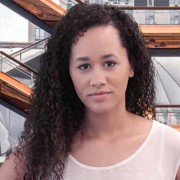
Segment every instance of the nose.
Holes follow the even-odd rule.
[[[100,68],[94,68],[92,71],[90,79],[90,86],[94,86],[94,87],[98,88],[106,84],[106,75],[104,71]]]

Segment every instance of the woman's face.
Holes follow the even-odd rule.
[[[72,80],[77,94],[85,106],[85,110],[96,113],[104,113],[112,110],[118,108],[125,108],[125,93],[129,77],[132,77],[134,73],[129,63],[126,50],[122,45],[120,41],[117,29],[110,25],[105,26],[101,26],[90,29],[74,44],[72,46],[69,69]]]

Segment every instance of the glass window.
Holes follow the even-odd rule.
[[[180,11],[178,10],[171,10],[170,18],[171,24],[180,24]]]
[[[150,19],[149,22],[149,24],[154,24],[154,19]]]
[[[154,6],[154,0],[148,0],[148,4],[147,2],[148,6]]]
[[[134,0],[125,0],[125,2],[124,0],[125,4],[134,3]]]
[[[35,31],[35,36],[39,36],[39,28],[36,28]]]
[[[125,12],[132,16],[133,16],[133,10],[125,10]]]
[[[174,24],[174,19],[170,19],[170,24]]]
[[[44,37],[44,30],[40,29],[40,37]]]
[[[45,34],[44,30],[43,30],[39,28],[35,28],[35,39],[36,41],[41,40],[45,38]]]
[[[175,19],[175,23],[173,24],[179,24],[179,19]]]
[[[72,6],[72,2],[67,2],[67,10],[69,10]],[[84,3],[87,3],[85,0]]]
[[[177,5],[179,0],[175,0],[175,4]]]
[[[153,10],[149,10],[145,11],[145,24],[155,24],[155,11]]]
[[[170,4],[179,5],[180,5],[180,0],[170,0]]]

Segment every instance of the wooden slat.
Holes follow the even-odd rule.
[[[66,14],[66,10],[62,7],[50,0],[39,0],[42,2],[52,9],[59,13],[62,17],[63,16]]]
[[[37,14],[38,15],[43,13],[41,10],[31,3],[26,1],[19,0],[15,0],[16,3],[20,5],[24,8],[26,9],[28,9],[26,8],[31,9],[31,11],[33,14]]]
[[[53,6],[49,7],[46,3],[41,2],[41,0],[28,0],[24,1],[20,0],[12,0],[13,2],[24,9],[38,18],[42,20],[46,23],[53,27],[56,23],[62,16],[63,15],[61,15],[63,11],[62,10],[57,12],[57,9],[58,5],[54,3],[57,6],[56,9],[52,9]],[[61,9],[61,7],[58,8]]]
[[[30,97],[29,97],[23,93],[20,92],[16,89],[11,86],[8,83],[2,82],[0,84],[0,91],[1,99],[3,99],[4,100],[10,104],[11,104],[21,110],[27,113],[29,112],[30,108]]]
[[[174,45],[166,43],[165,45],[157,44],[159,43],[154,44],[148,43],[150,44],[146,45],[147,48],[151,48],[151,49],[155,48],[164,49],[179,49],[180,47],[180,43],[179,45],[177,44]]]
[[[180,26],[178,25],[141,25],[139,26],[144,36],[144,38],[148,48],[180,48]]]
[[[180,132],[180,125],[169,125],[174,128],[178,131]]]
[[[10,77],[4,73],[2,72],[0,72],[0,80],[5,82],[7,83],[21,92],[28,96],[32,95],[31,94],[31,88],[30,88],[22,83]]]
[[[178,25],[140,25],[140,28],[143,34],[146,35],[156,35],[154,34],[158,35],[173,36],[180,36],[180,26]]]

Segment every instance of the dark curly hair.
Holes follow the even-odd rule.
[[[129,80],[126,93],[126,109],[131,112],[141,116],[145,116],[146,111],[153,107],[155,94],[154,87],[154,70],[152,62],[147,50],[141,33],[136,22],[120,8],[107,5],[96,5],[78,4],[71,8],[63,18],[58,23],[47,45],[47,49],[42,58],[40,71],[35,83],[34,90],[32,97],[32,105],[31,112],[25,123],[25,129],[21,136],[19,145],[16,151],[16,165],[17,171],[23,168],[23,179],[31,180],[46,179],[63,179],[63,172],[67,157],[70,151],[74,136],[82,128],[84,112],[84,106],[76,94],[69,72],[69,61],[72,44],[76,42],[88,29],[99,26],[103,26],[111,24],[119,31],[120,40],[128,53],[129,61],[134,71],[134,76]]]

